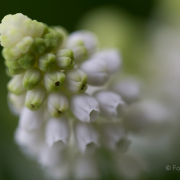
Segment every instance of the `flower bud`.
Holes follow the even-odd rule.
[[[57,41],[58,41],[61,35],[60,33],[52,28],[49,28],[49,33],[45,34],[43,38],[46,39],[53,39]]]
[[[46,50],[47,53],[52,52],[54,49],[55,51],[55,49],[57,45],[57,40],[48,38],[47,38],[45,39],[44,39]]]
[[[18,60],[14,60],[10,61],[11,60],[6,60],[6,64],[9,69],[9,73],[12,75],[15,75],[23,73],[25,70],[19,65]]]
[[[32,37],[28,36],[23,38],[22,39],[22,40],[16,44],[16,46],[19,50],[20,52],[24,54],[28,52],[30,48],[34,41]]]
[[[70,101],[70,108],[73,113],[80,121],[85,122],[92,122],[96,120],[98,115],[99,115],[100,111],[99,109],[99,105],[97,101],[94,97],[84,94],[80,94],[82,95],[78,95],[72,96],[72,97]]]
[[[39,85],[39,86],[30,91],[28,91],[26,95],[25,104],[28,108],[32,110],[36,110],[42,105],[43,101],[45,98],[46,92],[45,88],[41,85]]]
[[[10,14],[5,16],[2,20],[2,23],[0,25],[0,34],[3,35],[10,35],[9,33],[10,27],[15,27],[17,28],[21,26],[22,22],[23,22],[27,19],[28,19],[27,17],[20,13],[16,13],[18,14],[12,15]],[[10,39],[12,38],[11,36]]]
[[[82,71],[78,69],[75,69],[67,71],[66,75],[65,84],[66,88],[70,91],[74,93],[82,93],[86,91],[87,87],[87,75]]]
[[[37,20],[32,20],[28,18],[28,19],[23,22],[21,26],[21,30],[25,37],[26,36],[31,36],[33,38],[40,38],[42,36],[44,29],[44,24],[40,22],[35,21]]]
[[[61,36],[61,34],[54,30],[55,29],[49,28],[49,33],[48,33],[43,36],[45,44],[46,50],[46,52],[51,52],[55,50],[58,45],[58,42]]]
[[[42,36],[44,29],[44,24],[40,22],[38,22],[35,20],[34,20],[31,22],[35,24],[35,29],[34,33],[32,37],[35,38],[40,38]]]
[[[84,123],[78,123],[77,125],[76,123],[75,130],[75,136],[78,143],[79,148],[82,152],[89,151],[87,152],[92,151],[95,149],[96,149],[99,144],[98,139],[99,137],[97,132],[93,127],[92,125]]]
[[[22,55],[18,60],[19,65],[23,68],[25,69],[29,69],[29,68],[33,67],[36,61],[36,58],[34,54],[30,53],[25,53],[27,54]]]
[[[8,90],[13,93],[17,95],[19,95],[25,91],[25,89],[22,84],[23,76],[24,75],[17,75],[13,77],[9,82],[7,86]]]
[[[41,71],[37,68],[30,68],[32,69],[28,69],[25,73],[23,78],[23,82],[22,83],[24,87],[25,88],[29,90],[31,90],[35,88],[41,81],[42,77]]]
[[[55,55],[50,53],[46,54],[45,54],[39,57],[38,63],[39,69],[40,69],[45,72],[49,72],[55,69],[56,59]]]
[[[123,100],[122,101],[121,96],[113,92],[109,91],[102,91],[95,93],[95,95],[94,96],[99,103],[100,107],[101,115],[105,117],[114,118],[118,118],[118,117],[123,115],[124,113],[125,104]]]
[[[107,70],[109,74],[112,74],[116,72],[120,69],[121,63],[121,58],[118,50],[116,49],[104,49],[106,50],[102,50],[94,54],[92,58],[94,58],[98,60],[99,58],[99,60],[103,60],[106,64]]]
[[[108,72],[108,68],[106,63],[105,61],[94,58],[92,59],[91,59],[87,61],[86,61],[81,65],[80,69],[81,69],[87,74],[88,78],[88,84],[92,85],[99,86],[103,85],[109,80],[110,76]]]
[[[28,36],[32,37],[35,31],[35,22],[34,24],[30,18],[25,18],[24,20],[18,28],[19,28],[21,32],[24,36]]]
[[[88,55],[92,54],[93,53],[94,53],[97,48],[97,44],[98,44],[96,36],[92,33],[87,31],[77,31],[69,35],[66,46],[67,46],[68,49],[74,48],[75,46],[79,45],[80,41],[84,45],[88,52]]]
[[[1,45],[4,47],[8,48],[14,45],[21,40],[22,36],[22,34],[19,30],[19,29],[15,27],[11,27],[6,34],[6,35],[1,34]]]
[[[8,60],[12,60],[11,61],[16,59],[20,57],[21,55],[21,53],[19,49],[15,46],[8,48],[4,48],[2,52],[3,57]]]
[[[52,147],[54,143],[59,142],[59,141],[63,143],[65,147],[65,144],[66,146],[68,142],[70,137],[70,130],[69,126],[68,121],[66,118],[62,117],[58,119],[54,118],[52,118],[47,122],[46,129],[46,141],[49,146]]]
[[[58,68],[63,69],[72,69],[74,66],[74,62],[73,51],[68,49],[62,49],[60,50],[56,53],[57,63],[56,63]]]
[[[81,61],[86,59],[88,55],[88,51],[87,50],[84,46],[85,45],[81,45],[81,44],[76,46],[72,48],[71,48],[73,52],[74,56],[74,58],[76,62]]]
[[[66,97],[67,96],[62,95],[62,94],[58,92],[56,93],[50,93],[47,100],[48,110],[51,116],[56,117],[57,117],[61,116],[63,112],[65,112],[68,108],[69,104],[68,106],[68,101]]]
[[[61,49],[63,46],[64,48],[65,42],[67,38],[68,33],[67,30],[60,26],[56,26],[52,28],[54,29],[54,30],[60,34],[61,34],[61,36],[58,42],[57,49]]]
[[[44,85],[47,90],[52,91],[57,91],[61,88],[60,87],[63,83],[65,79],[65,74],[59,71],[53,70],[55,71],[53,71],[49,73],[45,73],[44,76]]]
[[[41,38],[37,38],[35,39],[34,40],[34,41],[30,49],[30,53],[31,52],[36,55],[38,55],[42,54],[45,50],[46,49],[44,40]]]

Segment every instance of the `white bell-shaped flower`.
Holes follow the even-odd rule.
[[[106,62],[108,72],[111,74],[115,73],[115,72],[119,71],[119,70],[121,66],[121,57],[119,51],[116,49],[105,49],[103,50],[102,50],[98,52],[93,55],[93,58],[102,60]]]
[[[26,95],[25,103],[26,107],[27,107],[32,110],[36,110],[40,108],[42,105],[45,99],[46,91],[43,85],[40,85],[38,86],[32,90],[29,90]]]
[[[62,142],[62,146],[65,146],[68,142],[70,135],[70,130],[69,126],[68,121],[65,117],[60,117],[62,118],[52,118],[47,122],[46,129],[46,141],[49,146],[52,147],[54,143],[58,142],[58,141]]]
[[[88,83],[88,84],[92,85],[99,86],[103,85],[109,80],[110,76],[108,72],[108,68],[106,62],[101,59],[93,58],[92,58],[88,60],[83,63],[82,64],[80,68],[87,74],[88,80],[87,79]]]
[[[99,105],[96,99],[93,97],[86,94],[83,94],[79,95],[74,95],[70,100],[70,109],[76,117],[77,118],[81,121],[84,122],[92,122],[96,120],[100,112],[99,111]]]
[[[120,81],[114,85],[111,89],[122,96],[123,100],[129,104],[134,102],[138,100],[140,96],[140,82],[139,82],[135,79],[131,78],[131,79],[129,78],[127,79],[123,79],[125,80]]]
[[[94,96],[97,100],[99,102],[101,114],[102,116],[112,118],[116,118],[121,117],[124,113],[125,103],[121,98],[121,96],[113,92],[109,91],[100,91],[96,93],[95,92]]]
[[[40,128],[45,120],[44,113],[44,108],[42,107],[36,111],[31,111],[29,108],[25,107],[24,107],[21,112],[20,116],[20,120],[19,123],[20,127],[28,130],[32,130]]]
[[[67,71],[65,75],[66,75],[65,80],[65,84],[64,84],[67,89],[73,93],[82,93],[86,91],[87,87],[87,76],[84,72],[79,69],[75,69]]]
[[[44,130],[45,129],[41,128],[31,131],[29,131],[21,127],[19,127],[16,129],[15,136],[15,140],[18,145],[20,145],[25,153],[31,156],[38,156],[46,145],[45,143],[44,134]]]
[[[45,149],[44,147],[40,155],[39,156],[38,160],[40,164],[44,167],[55,167],[61,164],[66,162],[67,161],[66,156],[66,151],[64,150],[62,150],[62,144],[61,142],[57,142],[51,147],[46,146]]]
[[[99,136],[97,132],[93,126],[89,124],[85,123],[78,123],[77,125],[76,123],[75,130],[75,136],[78,143],[79,149],[83,152],[93,152],[99,145]]]
[[[66,96],[61,93],[57,92],[56,93],[54,92],[52,93],[50,93],[47,100],[48,109],[48,113],[49,112],[51,116],[56,117],[57,117],[61,116],[63,112],[65,112],[68,108],[69,104],[68,106],[68,101]]]

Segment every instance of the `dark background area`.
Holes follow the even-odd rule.
[[[154,0],[3,0],[2,2],[1,0],[0,19],[1,19],[7,14],[12,14],[20,12],[28,16],[33,19],[37,19],[39,21],[47,23],[49,25],[55,25],[59,24],[65,27],[69,31],[73,31],[76,26],[77,22],[84,13],[93,8],[104,5],[114,5],[114,6],[123,8],[133,15],[142,18],[147,19],[150,14],[154,4]]]

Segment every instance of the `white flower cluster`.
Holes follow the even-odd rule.
[[[6,15],[0,24],[1,44],[4,47],[3,54],[8,71],[12,78],[8,84],[9,93],[8,97],[10,108],[15,114],[20,115],[19,125],[15,134],[15,140],[21,146],[23,151],[28,154],[37,158],[39,163],[51,174],[56,178],[67,178],[72,170],[72,163],[75,168],[77,179],[85,179],[93,174],[95,179],[98,175],[96,167],[97,165],[96,161],[92,156],[92,152],[96,152],[99,147],[106,147],[110,150],[125,151],[130,143],[127,137],[127,131],[119,120],[123,117],[126,106],[130,103],[138,99],[139,95],[138,85],[131,82],[108,88],[107,84],[113,74],[120,70],[121,64],[121,59],[118,50],[114,49],[109,49],[99,50],[97,37],[92,33],[87,31],[78,31],[68,35],[64,29],[60,27],[49,27],[46,25],[30,19],[22,14]],[[89,88],[87,84],[93,87],[103,87],[103,90],[99,90],[90,95],[84,92]]]

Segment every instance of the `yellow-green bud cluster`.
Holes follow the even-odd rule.
[[[3,47],[2,55],[3,55],[8,74],[12,76],[12,78],[8,84],[8,89],[12,97],[15,97],[11,94],[15,94],[16,99],[21,95],[26,93],[24,103],[30,110],[36,110],[44,104],[46,105],[50,115],[56,117],[69,108],[68,100],[65,94],[86,92],[87,86],[87,77],[85,73],[78,69],[74,69],[74,54],[72,50],[66,48],[66,41],[67,33],[62,27],[48,27],[46,24],[33,20],[19,13],[14,15],[8,15],[4,17],[0,25],[0,40]]]

